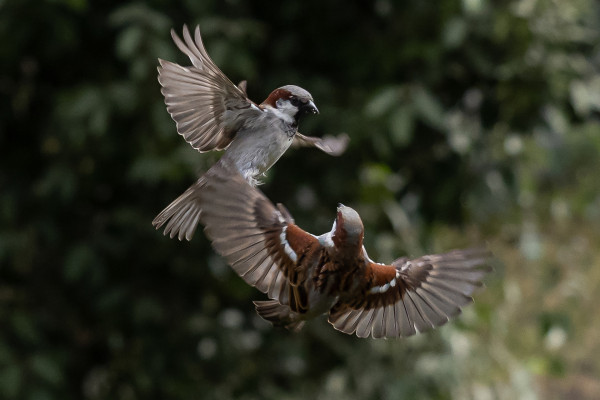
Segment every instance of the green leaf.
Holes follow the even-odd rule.
[[[367,103],[365,107],[365,114],[369,117],[377,118],[383,115],[393,108],[400,100],[400,93],[398,87],[389,87],[384,89],[370,99]]]
[[[415,110],[424,122],[435,128],[442,129],[444,125],[444,110],[442,106],[435,96],[430,93],[430,91],[423,87],[417,87],[411,92]]]
[[[51,357],[47,355],[38,354],[33,356],[30,361],[30,365],[34,373],[42,379],[47,382],[53,385],[59,385],[63,380],[63,374],[58,363]]]
[[[389,119],[389,127],[390,129],[392,142],[396,145],[402,147],[410,143],[413,134],[414,122],[414,111],[412,106],[404,105],[396,109]]]
[[[6,367],[0,370],[0,393],[2,393],[2,398],[9,400],[16,399],[21,389],[23,378],[23,371],[15,364]]]

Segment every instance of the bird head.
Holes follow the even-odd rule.
[[[336,247],[355,248],[358,250],[362,249],[362,245],[364,236],[364,227],[361,219],[358,213],[353,209],[342,204],[339,204],[337,210],[337,214],[332,233],[332,239]]]
[[[304,89],[294,85],[287,85],[274,90],[262,104],[263,107],[270,107],[277,112],[282,119],[289,123],[297,124],[302,117],[308,114],[316,114],[319,112],[314,102],[310,93]]]

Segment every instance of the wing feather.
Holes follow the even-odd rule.
[[[405,337],[442,325],[461,312],[461,308],[472,301],[471,295],[477,287],[482,285],[482,280],[491,269],[485,266],[490,256],[486,250],[459,250],[443,254],[426,256],[413,260],[405,258],[399,259],[390,265],[385,265],[368,262],[366,270],[364,284],[360,291],[360,295],[347,299],[340,299],[330,312],[329,320],[337,330],[350,334],[355,333],[360,337]]]
[[[346,149],[350,139],[348,135],[344,133],[340,134],[336,137],[327,135],[322,138],[306,136],[298,132],[294,137],[293,145],[297,147],[315,147],[328,154],[335,156],[341,155]]]
[[[302,296],[300,291],[292,289],[304,280],[309,268],[313,265],[316,255],[322,250],[317,238],[302,230],[294,224],[291,216],[283,206],[276,207],[257,189],[251,186],[235,169],[223,163],[214,166],[205,176],[205,182],[198,201],[202,211],[200,218],[205,227],[206,234],[212,242],[213,248],[226,259],[236,272],[248,283],[282,304],[294,303],[295,310],[305,306],[306,296]]]
[[[172,29],[171,34],[176,45],[190,60],[193,66],[187,67],[159,59],[158,76],[167,109],[177,126],[177,130],[192,147],[201,152],[220,150],[227,148],[246,119],[258,116],[262,111],[246,96],[245,92],[231,82],[216,65],[207,53],[201,38],[199,27],[196,27],[193,39],[188,29],[185,25],[183,31],[183,41]]]

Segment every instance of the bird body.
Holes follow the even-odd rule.
[[[236,140],[232,142],[223,156],[228,162],[233,163],[246,179],[253,184],[257,183],[256,178],[272,167],[291,145],[297,129],[294,125],[284,121],[274,113],[270,111],[263,111],[259,117],[247,123],[247,126],[239,130],[236,136]]]
[[[281,205],[274,206],[257,188],[252,186],[227,163],[218,163],[206,176],[205,187],[198,201],[204,210],[200,219],[214,248],[246,282],[267,294],[270,300],[255,302],[257,314],[276,325],[298,330],[308,320],[325,313],[329,314],[329,321],[337,330],[362,337],[402,337],[425,331],[441,325],[460,312],[460,308],[472,301],[471,295],[489,270],[485,266],[489,256],[486,250],[459,250],[443,254],[423,256],[415,259],[399,258],[389,265],[377,263],[370,259],[363,245],[364,227],[361,218],[355,210],[340,204],[331,231],[319,236],[304,231],[296,225],[288,211]]]
[[[309,92],[295,85],[287,85],[274,90],[262,104],[255,104],[245,94],[245,83],[236,86],[227,78],[210,58],[204,47],[198,26],[193,40],[188,28],[184,26],[182,41],[172,29],[171,33],[176,46],[191,59],[192,66],[186,67],[164,60],[159,60],[159,79],[167,108],[176,124],[178,133],[195,149],[201,152],[224,150],[223,161],[234,166],[241,175],[253,185],[258,183],[257,177],[267,171],[295,141],[302,146],[314,146],[334,156],[344,151],[348,140],[346,135],[336,139],[305,136],[298,132],[298,124],[302,116],[319,112]],[[197,203],[198,192],[203,188],[204,178],[200,177],[195,183],[169,205],[154,219],[153,224],[157,229],[166,224],[164,233],[172,238],[176,236],[181,240],[191,240],[197,225],[201,210]]]

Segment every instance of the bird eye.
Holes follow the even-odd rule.
[[[291,104],[295,106],[299,106],[300,105],[300,101],[297,97],[293,96],[290,96],[289,100]]]

